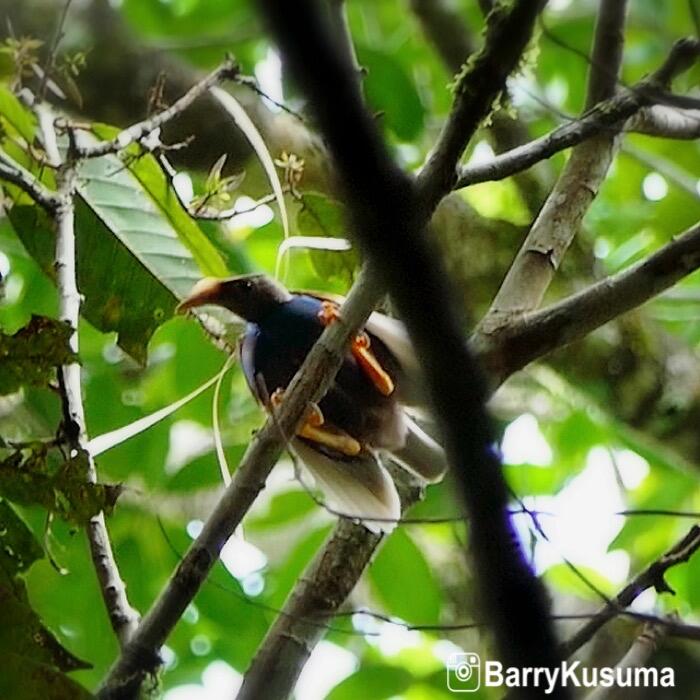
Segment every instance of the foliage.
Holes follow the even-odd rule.
[[[143,613],[150,607],[222,489],[212,440],[212,394],[200,396],[144,433],[98,456],[99,484],[87,484],[85,453],[68,454],[62,440],[63,409],[54,388],[54,367],[75,360],[68,345],[69,329],[57,319],[53,221],[25,194],[3,179],[4,216],[0,224],[0,436],[0,659],[0,697],[89,698],[117,653],[81,528],[92,515],[105,508],[112,541],[131,603]],[[599,604],[595,593],[561,562],[570,558],[594,587],[610,594],[683,535],[691,519],[664,515],[617,517],[620,509],[700,512],[697,354],[700,341],[700,279],[695,274],[652,302],[511,379],[494,398],[510,487],[542,514],[539,523],[553,542],[544,542],[527,514],[515,518],[519,531],[529,542],[558,609],[581,612]],[[273,274],[284,237],[278,210],[254,204],[270,187],[245,147],[198,172],[187,167],[188,149],[151,154],[134,144],[122,152],[82,163],[76,221],[78,284],[83,298],[79,356],[89,432],[92,438],[136,421],[189,393],[220,370],[225,356],[199,324],[172,314],[196,279],[260,269]],[[447,698],[443,661],[448,652],[469,649],[489,655],[488,641],[476,631],[438,629],[480,618],[463,553],[470,529],[463,521],[401,526],[383,544],[349,603],[404,624],[430,626],[420,633],[365,615],[334,619],[326,638],[354,659],[344,678],[336,672],[331,651],[319,652],[329,698]],[[293,479],[293,466],[283,460],[245,521],[246,545],[231,539],[210,578],[166,643],[163,691],[199,683],[217,659],[243,674],[278,610],[327,536],[332,520]],[[550,295],[554,299],[638,261],[699,219],[699,145],[629,134]],[[395,156],[406,169],[418,168],[428,154],[451,104],[451,77],[405,2],[352,0],[346,4],[360,64],[365,68],[364,94]],[[114,14],[137,46],[166,47],[167,57],[210,70],[231,50],[245,74],[257,72],[267,90],[283,87],[285,105],[302,110],[294,85],[264,81],[274,70],[274,58],[249,1],[124,0]],[[510,85],[512,104],[535,138],[581,110],[596,3],[559,3],[546,14],[536,53]],[[470,223],[432,231],[475,317],[483,313],[487,290],[496,289],[531,217],[517,183],[486,182],[457,195]],[[289,154],[306,162],[285,185],[292,238],[346,239],[342,196],[334,182],[313,180],[313,163],[322,147],[297,137],[311,123],[271,107],[270,115],[284,125],[279,152],[272,151],[282,177]],[[56,176],[44,163],[36,116],[17,95],[45,63],[50,36],[32,36],[0,44],[0,148],[52,189]],[[693,33],[685,3],[632,2],[622,82],[631,84],[661,64],[674,39]],[[345,292],[358,267],[358,252],[287,244],[283,269],[289,287]],[[223,442],[231,468],[235,468],[261,419],[238,366],[225,380],[220,403]],[[94,31],[70,12],[61,51],[80,60],[59,62],[53,78],[71,98],[89,88]],[[178,197],[158,155],[170,157],[201,193],[192,208],[227,208],[245,197],[249,212],[226,223],[194,221]],[[668,574],[677,596],[658,596],[653,604],[697,622],[700,617],[700,558]],[[435,520],[459,513],[448,483],[431,487],[409,516]],[[85,139],[112,139],[126,124],[104,124],[74,101],[60,106],[86,123]],[[483,21],[475,1],[452,2],[478,43]],[[670,641],[663,647],[674,663],[697,662],[698,648]],[[548,186],[566,159],[560,155],[534,169]],[[485,128],[465,156],[478,159],[491,152]],[[692,668],[675,698],[693,697],[698,667]],[[127,90],[103,84],[100,100],[108,106]],[[197,140],[219,142],[223,134],[200,125]],[[614,627],[620,648],[628,648],[633,630]],[[144,118],[145,89],[132,122]],[[697,71],[676,87],[693,88]]]

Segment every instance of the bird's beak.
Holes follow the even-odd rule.
[[[216,304],[220,298],[222,287],[222,280],[217,278],[207,277],[197,282],[192,289],[189,295],[181,301],[175,309],[175,313],[182,314],[190,309],[208,304]]]

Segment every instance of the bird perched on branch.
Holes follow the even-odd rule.
[[[426,482],[439,481],[446,468],[444,450],[407,413],[406,408],[419,402],[416,359],[405,329],[399,321],[374,312],[361,332],[356,335],[328,392],[311,410],[289,446],[307,467],[325,495],[328,504],[341,513],[360,520],[373,532],[390,531],[401,514],[399,498],[394,483],[382,463],[382,457],[387,456]],[[210,304],[225,307],[248,323],[239,348],[242,368],[250,389],[258,402],[270,413],[283,401],[284,391],[325,327],[340,317],[339,299],[313,293],[293,293],[262,273],[224,279],[206,278],[197,283],[178,308],[179,312]]]

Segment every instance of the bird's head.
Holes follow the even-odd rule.
[[[205,278],[196,283],[188,296],[177,306],[176,313],[183,313],[190,309],[206,305],[217,305],[226,308],[244,320],[252,322],[259,321],[276,306],[291,299],[291,295],[285,287],[264,274],[252,274],[228,278]]]

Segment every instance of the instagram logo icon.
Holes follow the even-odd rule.
[[[468,652],[466,653],[457,653],[450,656],[447,665],[447,688],[453,692],[475,692],[481,687],[481,666],[479,654]]]

